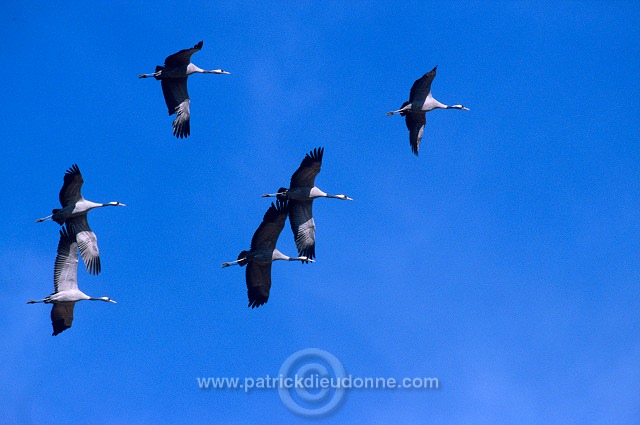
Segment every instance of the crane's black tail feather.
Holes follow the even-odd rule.
[[[239,260],[238,263],[238,264],[240,267],[244,266],[249,262],[246,259],[248,252],[249,251],[243,250],[238,256],[237,260]]]
[[[165,69],[164,68],[163,66],[162,66],[156,66],[155,72],[157,73]],[[161,79],[157,76],[153,77],[157,80]]]
[[[61,211],[61,209],[53,209],[52,212],[52,220],[56,222],[57,224],[62,225],[64,224],[64,219],[62,219],[58,217],[55,215]]]

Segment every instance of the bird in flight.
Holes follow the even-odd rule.
[[[155,72],[150,74],[140,74],[138,78],[148,78],[152,77],[161,81],[161,85],[164,97],[168,110],[169,115],[178,114],[173,123],[173,135],[179,138],[187,138],[190,134],[190,100],[187,88],[187,77],[195,73],[214,74],[231,74],[221,69],[207,70],[202,69],[191,63],[191,56],[202,48],[203,42],[202,40],[191,48],[182,50],[169,56],[165,59],[164,66],[156,66]]]
[[[254,233],[249,251],[243,250],[236,261],[222,263],[223,268],[235,265],[243,266],[247,265],[246,274],[246,282],[248,293],[249,307],[253,308],[261,306],[268,301],[271,285],[271,270],[272,262],[277,260],[292,261],[314,261],[304,257],[291,257],[287,256],[276,249],[276,244],[280,234],[284,227],[288,211],[288,204],[286,200],[275,200],[265,214],[262,222]]]
[[[62,187],[59,193],[59,200],[62,208],[52,210],[52,215],[37,219],[36,222],[41,222],[49,220],[53,220],[60,225],[67,224],[69,230],[73,235],[79,246],[80,251],[88,272],[96,275],[100,273],[101,267],[99,252],[96,235],[89,226],[87,219],[87,213],[91,210],[96,208],[112,206],[125,206],[125,204],[115,201],[104,203],[97,203],[83,199],[81,191],[84,180],[77,164],[73,164],[65,173]]]
[[[409,101],[404,102],[399,110],[387,112],[387,116],[398,114],[405,117],[406,126],[409,131],[411,150],[417,156],[424,129],[426,122],[426,113],[435,109],[449,109],[470,110],[459,104],[449,106],[441,103],[432,97],[431,90],[431,85],[436,75],[437,66],[414,82],[410,92]]]

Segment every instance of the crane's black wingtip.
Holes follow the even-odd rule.
[[[324,149],[324,147],[318,147],[313,149],[313,150],[306,154],[305,159],[305,160],[310,161],[317,161],[321,162],[323,157]]]
[[[304,249],[300,250],[298,255],[301,257],[307,257],[308,260],[312,260],[316,257],[315,248],[315,242],[313,245],[305,247]],[[303,259],[302,263],[307,264],[310,262]]]
[[[101,271],[101,266],[100,257],[96,257],[96,258],[91,259],[87,262],[86,267],[87,272],[92,275],[98,275]]]
[[[61,227],[60,230],[60,234],[61,240],[65,240],[69,243],[71,243],[75,241],[75,230],[69,228],[69,224],[67,223],[66,225]]]
[[[177,138],[181,139],[185,138],[185,139],[189,137],[190,133],[190,122],[186,121],[182,123],[176,123],[180,117],[179,115],[174,121],[173,126],[173,135]]]
[[[288,199],[287,196],[288,189],[283,187],[282,187],[278,189],[277,195],[277,199],[280,200],[286,200]]]
[[[288,213],[288,200],[284,199],[277,199],[274,206],[274,202],[272,204],[278,213],[284,213],[284,214]]]
[[[255,298],[253,299],[249,298],[249,300],[248,307],[253,308],[251,309],[259,307],[267,303],[268,302],[268,298],[264,298],[260,297],[261,298]]]
[[[65,176],[68,175],[73,175],[80,174],[80,172],[79,168],[77,164],[72,164],[72,166],[65,172]]]
[[[66,324],[64,319],[53,320],[52,323],[53,331],[52,336],[56,336],[67,329],[71,327]]]
[[[194,47],[194,48],[199,50],[201,49],[203,45],[203,41],[199,41]]]

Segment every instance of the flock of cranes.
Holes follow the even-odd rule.
[[[265,213],[263,220],[254,234],[248,251],[244,250],[239,254],[237,260],[223,263],[222,268],[234,265],[246,266],[246,281],[249,305],[252,309],[268,302],[271,285],[271,264],[278,260],[308,263],[315,261],[316,229],[312,208],[316,198],[353,199],[343,194],[333,195],[326,193],[315,186],[315,179],[321,170],[324,148],[320,147],[306,154],[299,167],[293,174],[288,188],[281,187],[276,193],[261,195],[276,198]],[[117,303],[108,297],[91,298],[78,289],[77,274],[79,251],[88,272],[94,275],[100,274],[101,268],[97,237],[88,225],[87,214],[92,209],[110,206],[126,206],[119,202],[98,203],[85,200],[81,193],[83,178],[78,166],[74,164],[65,174],[59,197],[61,208],[53,209],[51,215],[35,220],[39,222],[52,220],[62,226],[54,266],[54,293],[40,300],[31,300],[27,303],[52,303],[51,317],[54,337],[72,326],[74,306],[78,301],[93,300]],[[167,57],[163,66],[157,66],[155,72],[150,74],[140,74],[139,78],[153,78],[160,80],[165,101],[170,115],[177,114],[172,124],[174,137],[183,138],[190,136],[190,100],[187,88],[187,77],[195,73],[231,74],[221,69],[204,70],[191,63],[191,56],[202,48],[204,42],[200,41],[190,49],[184,49]],[[405,118],[413,154],[417,156],[426,121],[426,113],[435,109],[450,109],[469,110],[460,104],[447,106],[434,99],[431,93],[431,85],[436,75],[437,66],[414,82],[410,92],[409,101],[403,103],[400,109],[388,112],[387,115],[399,114]],[[275,248],[288,216],[298,253],[298,257],[289,257]]]
[[[54,304],[51,311],[51,318],[54,336],[72,326],[74,306],[76,302],[84,300],[98,300],[114,303],[116,302],[107,297],[94,298],[88,296],[79,290],[77,280],[78,256],[78,249],[81,254],[87,270],[91,274],[98,275],[101,270],[101,266],[96,235],[88,225],[87,214],[91,209],[110,206],[126,206],[119,202],[97,203],[83,199],[81,189],[84,181],[78,166],[74,164],[64,175],[63,185],[59,193],[59,198],[62,208],[52,210],[52,214],[46,217],[37,219],[36,222],[43,222],[51,219],[63,227],[60,232],[60,236],[54,268],[54,292],[44,299],[27,301],[31,304],[41,302]]]
[[[247,266],[246,275],[246,282],[248,291],[249,307],[259,307],[268,301],[271,284],[271,263],[278,260],[293,261],[300,261],[304,263],[314,262],[315,250],[316,229],[312,211],[312,206],[314,199],[325,197],[346,200],[353,200],[345,195],[331,195],[324,192],[315,186],[315,179],[321,168],[324,148],[317,148],[305,156],[300,166],[292,176],[289,189],[280,188],[276,194],[264,194],[263,197],[277,197],[276,204],[272,203],[265,215],[262,222],[254,234],[249,251],[242,251],[236,261],[223,263],[222,268],[234,265]],[[299,255],[298,257],[288,257],[276,249],[276,244],[288,215]]]

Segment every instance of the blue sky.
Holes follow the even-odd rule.
[[[196,376],[257,377],[277,374],[284,360],[299,349],[316,347],[336,355],[349,373],[360,376],[438,377],[443,387],[435,391],[402,390],[350,391],[337,411],[315,423],[631,424],[640,422],[640,290],[640,144],[640,84],[640,7],[634,2],[565,2],[549,6],[526,2],[368,2],[364,4],[305,2],[175,2],[87,4],[7,1],[0,17],[0,57],[4,66],[3,154],[0,259],[3,347],[0,355],[0,416],[5,424],[72,423],[120,424],[301,422],[282,404],[276,391],[199,390]],[[270,301],[258,310],[247,309],[244,269],[219,267],[246,248],[269,203],[259,195],[285,185],[307,151],[325,146],[323,169],[316,182],[325,192],[351,195],[353,202],[322,199],[316,202],[317,264],[275,263]],[[73,328],[52,338],[48,306],[24,304],[51,292],[58,225],[32,222],[55,208],[64,170],[76,162],[83,172],[85,198],[100,202],[118,200],[128,207],[93,211],[88,218],[99,239],[103,268],[97,278],[79,270],[80,289],[93,296],[110,295],[118,304],[78,303]],[[137,79],[138,73],[151,72],[166,56],[201,40],[205,46],[192,60],[202,68],[226,68],[230,76],[198,75],[190,78],[192,134],[187,140],[174,139],[158,81]],[[403,119],[384,115],[407,99],[412,82],[437,64],[433,95],[446,104],[462,103],[472,110],[429,112],[419,159],[412,156]],[[277,245],[282,252],[296,254],[288,224]]]

